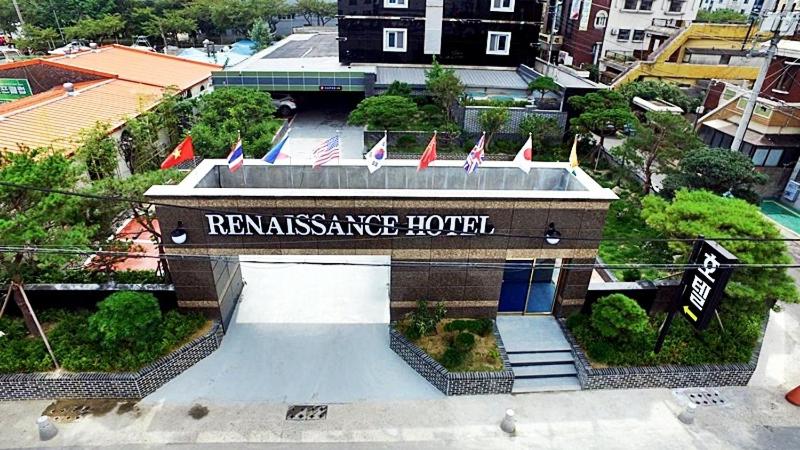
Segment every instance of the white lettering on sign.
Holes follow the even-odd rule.
[[[286,236],[399,236],[401,229],[406,236],[463,236],[487,234],[493,234],[495,230],[489,220],[489,216],[467,215],[407,215],[403,224],[399,215],[346,215],[341,218],[337,215],[315,214],[303,213],[292,215],[264,217],[259,215],[241,214],[206,214],[209,235],[234,236],[247,235]]]

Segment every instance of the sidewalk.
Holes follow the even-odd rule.
[[[192,405],[162,402],[129,412],[112,411],[100,416],[87,416],[75,422],[59,424],[59,435],[51,441],[39,442],[34,421],[48,405],[48,401],[0,402],[0,447],[53,447],[80,446],[153,448],[168,444],[215,448],[225,444],[278,444],[297,443],[302,448],[402,448],[515,449],[546,448],[661,449],[800,448],[800,408],[791,405],[782,398],[789,386],[800,382],[800,305],[783,305],[783,312],[772,313],[758,370],[749,387],[718,389],[727,402],[724,406],[699,407],[695,424],[686,426],[675,418],[685,400],[669,389],[585,391],[516,395],[453,397],[435,400],[372,402],[330,405],[327,418],[320,421],[298,422],[284,420],[288,405],[275,403],[203,404],[209,411],[205,417],[195,419],[187,414]],[[498,426],[506,408],[513,408],[517,415],[517,434],[513,437],[505,435]]]

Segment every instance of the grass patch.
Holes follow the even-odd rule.
[[[157,338],[137,350],[121,347],[110,348],[102,345],[98,338],[92,335],[89,329],[89,319],[91,312],[83,310],[74,311],[56,309],[40,311],[39,317],[56,357],[64,370],[76,372],[84,371],[112,372],[137,370],[209,331],[213,324],[203,316],[196,313],[185,314],[174,311],[164,313],[158,326]],[[35,338],[29,334],[21,318],[5,316],[0,321],[0,331],[4,332],[5,336],[0,337],[0,373],[44,372],[54,370],[52,362],[41,339]]]
[[[503,369],[503,364],[494,334],[490,332],[484,336],[472,334],[474,338],[474,345],[467,353],[462,363],[447,369],[453,372],[489,371],[499,371]],[[412,340],[414,343],[436,360],[444,365],[444,355],[447,350],[452,347],[456,337],[461,331],[446,331],[447,324],[459,319],[444,319],[437,324],[435,332],[423,336],[416,340]],[[404,333],[410,324],[407,318],[398,324],[398,330]]]

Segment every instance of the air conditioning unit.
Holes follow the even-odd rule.
[[[559,35],[554,35],[556,36],[552,36],[552,44],[557,45],[562,45],[563,43],[563,36]]]
[[[789,201],[793,202],[798,199],[798,194],[800,194],[800,183],[793,181],[788,181],[787,185],[783,194],[783,198]]]
[[[611,28],[610,33],[612,36],[616,36],[618,33],[618,29],[614,28]]]

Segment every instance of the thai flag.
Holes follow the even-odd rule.
[[[227,161],[230,172],[233,173],[242,167],[244,160],[242,141],[240,137],[233,147],[227,158]]]
[[[463,166],[467,174],[471,174],[475,172],[482,163],[484,158],[485,136],[485,131],[468,155],[466,160]]]

